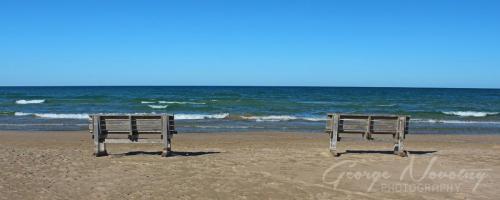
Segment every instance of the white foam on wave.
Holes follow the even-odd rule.
[[[17,116],[32,116],[41,118],[62,119],[86,119],[90,118],[90,115],[88,114],[83,113],[79,114],[67,114],[45,113],[33,113],[15,112],[14,115]],[[223,119],[229,116],[229,113],[220,113],[218,114],[175,114],[175,119],[180,120],[187,120],[208,119]],[[99,113],[102,115],[120,115],[129,114],[131,113]],[[158,114],[154,112],[150,112],[152,113],[132,113],[137,115],[144,114]]]
[[[19,104],[40,104],[45,102],[45,100],[43,99],[37,99],[33,100],[18,100],[14,103]]]
[[[243,126],[207,126],[201,125],[197,125],[195,126],[191,126],[194,128],[204,128],[221,129],[228,129],[226,128],[233,129],[242,129],[257,128],[261,128],[259,127]]]
[[[180,104],[184,105],[185,104],[202,105],[206,104],[207,103],[197,102],[188,102],[172,101],[141,101],[142,104],[153,104],[157,103],[162,104]]]
[[[326,117],[301,117],[286,115],[270,115],[266,116],[241,116],[242,119],[250,120],[254,120],[260,122],[274,122],[283,121],[300,120],[317,122],[318,121],[325,121],[326,119]]]
[[[191,120],[208,119],[223,119],[229,116],[229,113],[220,113],[218,114],[175,114],[175,119],[184,120]]]
[[[445,120],[427,119],[412,119],[411,121],[418,123],[429,123],[448,124],[500,124],[500,122],[496,121],[471,121],[453,120]]]
[[[297,117],[286,115],[272,115],[268,116],[241,116],[242,119],[252,120],[261,121],[283,121],[296,120],[297,118]]]
[[[14,115],[17,116],[25,116],[32,115],[32,113],[17,112],[15,112]]]
[[[71,114],[51,113],[29,113],[19,112],[15,112],[14,115],[17,116],[32,116],[42,118],[62,119],[86,119],[90,118],[90,115],[85,113],[75,114]],[[157,114],[156,112],[152,112],[150,113],[97,113],[100,115],[126,115],[131,114],[136,115],[140,115]]]
[[[35,116],[43,118],[47,118],[62,119],[88,119],[89,117],[89,115],[87,114],[53,114],[49,113],[47,114],[34,114]]]
[[[164,109],[168,107],[168,105],[147,105],[151,108],[156,109]]]
[[[325,117],[304,117],[300,119],[302,119],[308,121],[325,121],[328,119]]]
[[[65,114],[47,113],[29,113],[19,112],[15,112],[14,116],[33,116],[41,118],[58,119],[88,119],[90,115],[86,114]]]
[[[206,103],[194,102],[186,102],[170,101],[158,101],[158,103],[163,104],[189,104],[198,105],[202,105]]]
[[[489,115],[496,115],[500,113],[496,112],[485,112],[467,111],[449,111],[447,112],[442,112],[445,114],[449,115],[453,115],[463,117],[485,117]]]
[[[250,120],[254,120],[258,122],[265,121],[269,122],[286,121],[296,120],[315,121],[322,121],[326,120],[326,118],[320,117],[301,117],[286,115],[270,115],[268,116],[241,116],[242,119]]]
[[[393,107],[397,105],[395,104],[381,104],[383,105],[378,105],[376,106],[383,107]]]
[[[309,104],[336,104],[339,102],[324,101],[303,101],[298,103]]]

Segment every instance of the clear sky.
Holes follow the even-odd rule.
[[[88,1],[48,1],[0,0],[0,85],[225,85],[252,85],[359,86],[459,87],[500,88],[500,1],[429,0],[393,1],[372,0],[360,1],[271,1],[243,0],[221,1],[200,0],[196,1],[147,1],[104,0]]]

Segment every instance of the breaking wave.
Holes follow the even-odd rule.
[[[306,121],[325,121],[327,120],[326,117],[302,117],[304,118],[300,118]]]
[[[285,121],[296,120],[297,118],[297,117],[286,115],[272,115],[268,116],[241,116],[242,119],[252,120],[259,121]]]
[[[173,101],[141,101],[142,104],[156,104],[154,103],[163,104],[179,104],[183,105],[187,104],[196,105],[203,105],[207,103],[199,102],[189,102]]]
[[[398,104],[380,104],[382,105],[378,105],[376,106],[383,107],[393,107],[397,105]]]
[[[241,116],[242,119],[250,120],[254,120],[259,122],[262,121],[274,122],[279,121],[287,121],[296,120],[315,121],[322,121],[326,120],[326,118],[318,117],[301,117],[286,115],[271,115],[267,116]]]
[[[194,102],[186,102],[170,101],[158,101],[158,103],[163,104],[188,104],[199,105],[203,105],[206,103]]]
[[[18,100],[14,103],[19,104],[40,104],[45,102],[45,100],[43,99],[37,99],[33,100]]]
[[[33,116],[41,118],[58,119],[88,119],[90,115],[86,114],[64,114],[46,113],[29,113],[19,112],[15,112],[14,116]]]
[[[220,113],[218,114],[175,114],[175,119],[184,120],[191,120],[208,119],[223,119],[229,116],[229,113]]]
[[[447,115],[453,115],[463,117],[485,117],[491,115],[496,115],[500,113],[496,112],[485,112],[467,111],[451,111],[447,112],[441,112]]]
[[[471,121],[453,120],[445,120],[427,119],[413,119],[410,121],[418,123],[428,123],[447,124],[500,124],[500,122],[496,121]]]
[[[168,105],[147,105],[151,108],[156,109],[164,109],[168,107]]]

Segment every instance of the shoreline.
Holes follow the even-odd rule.
[[[295,134],[327,134],[322,131],[310,130],[311,131],[289,130],[291,131],[283,130],[272,130],[265,129],[267,130],[251,129],[246,129],[242,130],[231,130],[209,131],[204,132],[200,131],[194,131],[188,132],[180,131],[178,135],[185,134],[237,134],[266,133],[279,133],[288,134],[286,133]],[[410,132],[407,137],[416,136],[444,136],[448,135],[463,136],[482,136],[480,135],[489,136],[500,136],[500,132],[493,132],[487,133],[489,132],[475,133],[452,133],[454,132],[447,133],[439,132],[435,133],[425,132]],[[0,134],[5,133],[63,133],[61,132],[70,133],[89,133],[89,129],[73,130],[18,130],[0,129]],[[350,134],[344,134],[347,135],[352,135]]]

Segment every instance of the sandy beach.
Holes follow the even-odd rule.
[[[177,134],[173,141],[173,156],[166,158],[159,157],[161,146],[157,144],[108,145],[110,156],[97,158],[92,156],[93,146],[89,133],[84,131],[64,132],[17,132],[1,131],[0,136],[0,199],[497,199],[500,194],[500,136],[490,135],[408,135],[407,148],[411,155],[405,158],[391,155],[391,138],[376,137],[375,141],[363,141],[360,136],[344,137],[339,147],[344,154],[336,158],[330,155],[328,149],[328,135],[317,133],[282,133],[276,132]]]

